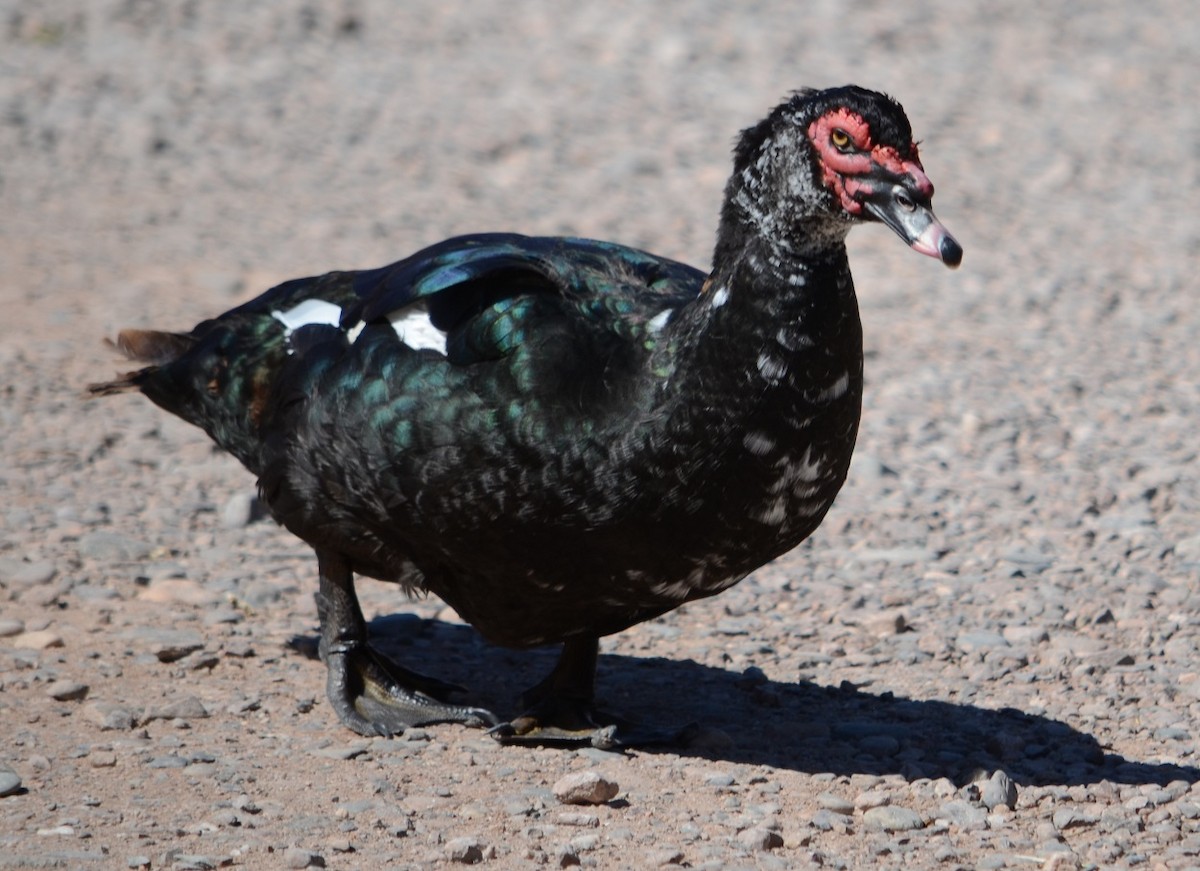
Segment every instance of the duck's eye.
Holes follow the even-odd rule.
[[[835,148],[843,152],[851,150],[851,139],[848,133],[841,129],[834,129],[831,134],[831,141]]]

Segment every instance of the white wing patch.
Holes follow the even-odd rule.
[[[446,351],[446,334],[431,323],[428,313],[422,308],[404,308],[390,314],[389,320],[398,338],[412,349],[432,349],[444,355]],[[317,299],[308,299],[285,311],[273,310],[270,314],[285,327],[285,337],[290,337],[294,331],[304,326],[315,325],[341,326],[342,308],[332,303]],[[347,341],[354,342],[367,324],[360,322],[346,330]]]
[[[389,319],[399,339],[412,349],[431,349],[446,355],[446,334],[432,324],[428,312],[423,309],[407,308],[389,314]]]
[[[302,302],[287,311],[273,310],[270,314],[285,326],[285,336],[290,337],[293,332],[301,327],[311,325],[325,325],[339,327],[342,311],[341,307],[327,301],[316,299],[310,299]]]
[[[729,298],[729,290],[723,285],[714,290],[710,302],[710,308],[715,309],[725,305]]]

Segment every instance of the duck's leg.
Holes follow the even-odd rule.
[[[494,727],[490,733],[503,743],[528,744],[615,746],[616,726],[612,724],[601,726],[596,723],[594,707],[595,672],[598,658],[598,639],[592,637],[570,638],[565,642],[555,667],[546,678],[522,694],[520,703],[525,712],[509,722]]]
[[[607,713],[596,710],[594,703],[595,675],[598,657],[598,639],[593,636],[568,639],[554,668],[547,677],[522,695],[521,702],[524,712],[510,722],[494,727],[490,733],[503,743],[561,746],[592,746],[605,749],[677,743],[682,733],[678,731],[665,732],[649,730]]]
[[[397,734],[412,726],[444,722],[454,722],[477,726],[494,726],[500,721],[486,709],[449,704],[443,699],[460,687],[418,674],[402,667],[370,646],[364,618],[355,592],[352,572],[346,560],[334,552],[318,549],[320,585],[316,598],[321,628],[319,653],[327,668],[327,697],[342,723],[357,733],[368,736]]]

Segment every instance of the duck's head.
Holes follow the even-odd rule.
[[[916,251],[939,259],[950,267],[957,267],[962,260],[962,248],[935,216],[930,205],[934,188],[922,166],[909,122],[900,104],[886,95],[851,85],[832,89],[798,91],[760,123],[744,131],[735,152],[735,169],[728,191],[727,206],[761,233],[772,236],[781,247],[813,254],[833,240],[840,242],[853,223],[878,220],[889,227]]]

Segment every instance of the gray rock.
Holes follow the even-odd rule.
[[[0,766],[0,797],[12,795],[20,791],[22,787],[22,780],[16,772],[7,766]]]
[[[683,865],[686,854],[681,850],[674,848],[663,848],[652,851],[646,855],[643,867],[654,868],[672,865]]]
[[[813,814],[809,823],[815,828],[821,831],[829,831],[834,830],[843,831],[850,825],[850,819],[847,815],[823,808]]]
[[[284,867],[291,869],[302,869],[312,867],[324,868],[325,864],[324,858],[319,854],[303,848],[292,846],[284,850],[283,859]]]
[[[446,844],[446,854],[449,861],[465,864],[476,864],[483,861],[483,850],[478,839],[471,837],[459,837],[449,840]]]
[[[598,836],[593,834],[586,834],[577,836],[571,839],[569,843],[577,852],[586,852],[595,850],[599,842]]]
[[[556,862],[559,868],[578,866],[582,864],[581,860],[576,849],[569,844],[564,844],[557,849],[556,854]]]
[[[120,561],[135,562],[146,559],[153,550],[153,546],[146,542],[117,533],[102,531],[95,531],[86,534],[79,539],[78,545],[79,553],[86,557],[106,562]]]
[[[1009,642],[1000,634],[995,632],[981,631],[960,634],[955,640],[956,646],[961,650],[968,652],[986,651],[995,648],[1009,647]]]
[[[209,712],[201,701],[193,696],[186,696],[159,706],[147,708],[140,719],[144,723],[156,720],[193,719],[203,719],[209,717]]]
[[[1200,535],[1188,537],[1177,541],[1174,547],[1174,552],[1177,558],[1186,563],[1200,562]]]
[[[1016,785],[1008,774],[1001,770],[997,770],[980,786],[982,803],[990,810],[1002,805],[1015,809],[1018,796],[1018,790]]]
[[[52,580],[58,573],[53,563],[46,561],[28,561],[3,556],[0,560],[0,586],[16,589],[25,589],[45,584]]]
[[[210,856],[195,854],[181,854],[174,854],[172,865],[173,871],[210,871],[226,864],[223,860]]]
[[[65,643],[61,634],[51,629],[41,629],[40,630],[26,631],[12,638],[11,643],[13,647],[31,650],[44,650],[63,647]]]
[[[370,743],[366,741],[358,741],[347,745],[315,748],[311,751],[312,755],[324,758],[339,760],[349,760],[366,753],[370,750]]]
[[[936,817],[960,828],[971,830],[982,829],[986,827],[987,813],[985,809],[962,799],[955,799],[942,804],[936,812]]]
[[[554,817],[554,821],[560,825],[593,828],[598,827],[600,823],[599,817],[594,814],[582,812],[563,812],[558,814]]]
[[[81,709],[85,718],[97,726],[103,731],[112,730],[123,731],[131,729],[136,725],[137,717],[132,709],[123,705],[107,702],[93,702]]]
[[[151,654],[161,662],[174,662],[204,647],[203,638],[195,631],[138,627],[121,633],[122,639]]]
[[[817,795],[818,806],[834,813],[848,815],[853,814],[855,808],[854,803],[838,795],[828,792],[823,792]]]
[[[60,701],[77,701],[85,698],[89,690],[89,685],[73,681],[61,680],[52,683],[45,688],[46,695],[53,699]]]
[[[1062,807],[1053,812],[1052,821],[1055,828],[1060,831],[1076,828],[1086,827],[1094,825],[1099,821],[1099,816],[1093,812],[1074,807]]]
[[[187,759],[176,754],[169,754],[165,755],[153,757],[147,762],[148,767],[155,769],[181,768],[186,767],[189,763]]]
[[[918,830],[924,827],[924,821],[920,814],[911,809],[895,805],[884,805],[870,808],[864,814],[864,824],[869,828],[891,832]]]
[[[552,788],[555,797],[564,804],[602,804],[615,798],[619,791],[618,783],[605,778],[593,770],[569,773],[557,781]]]
[[[0,619],[0,638],[6,638],[19,635],[25,631],[25,624],[21,620],[6,618]]]
[[[747,849],[757,851],[765,851],[782,847],[784,842],[782,836],[777,832],[764,827],[757,826],[740,831],[737,836],[738,843]]]

